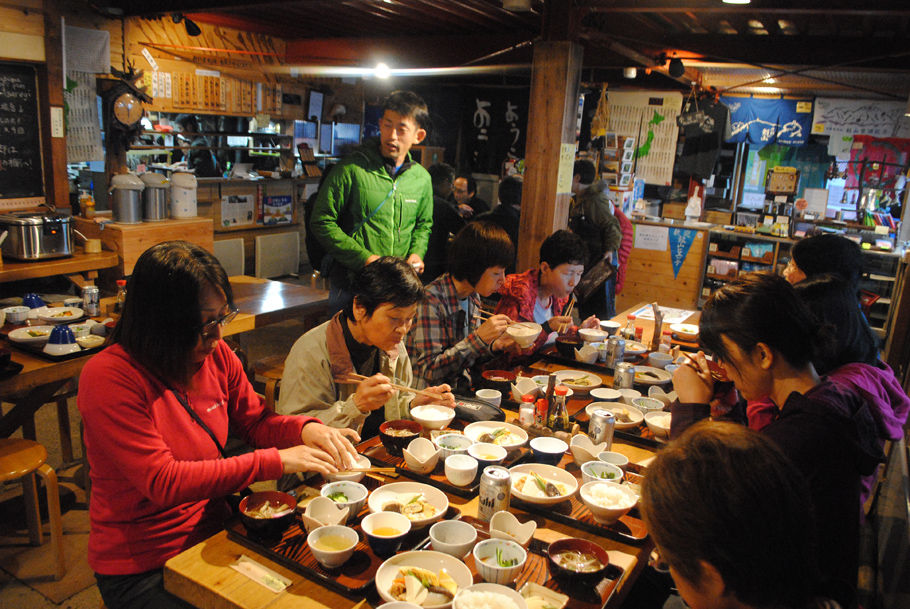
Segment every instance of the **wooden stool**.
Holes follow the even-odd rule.
[[[274,412],[275,408],[275,403],[280,386],[280,382],[283,375],[285,356],[281,355],[273,355],[254,362],[252,367],[255,376],[265,379],[265,405],[269,410]]]
[[[47,492],[47,499],[51,536],[55,557],[55,579],[59,580],[65,572],[64,552],[62,542],[62,527],[58,484],[56,475],[52,467],[46,464],[47,452],[44,446],[31,440],[12,438],[0,439],[0,482],[22,478],[23,497],[25,505],[31,543],[36,546],[42,544],[42,531],[35,473],[44,479]]]

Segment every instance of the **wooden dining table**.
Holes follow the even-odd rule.
[[[7,339],[7,345],[12,353],[11,362],[23,365],[20,373],[0,380],[0,399],[13,404],[13,408],[0,417],[0,438],[7,437],[24,425],[28,428],[34,418],[35,412],[44,404],[55,399],[56,395],[79,377],[82,369],[94,353],[70,358],[53,360],[21,349]],[[325,315],[328,302],[328,292],[324,290],[260,278],[244,276],[232,276],[230,280],[239,314],[224,330],[225,335],[237,334],[293,318],[299,318],[312,321]]]
[[[223,531],[168,560],[164,569],[164,583],[167,590],[195,606],[210,609],[287,609],[305,606],[318,608],[351,609],[371,606],[366,599],[353,600],[326,588],[320,584],[229,539],[227,532]],[[647,565],[653,546],[650,540],[640,545],[631,545],[542,517],[512,508],[521,521],[532,519],[539,524],[534,537],[548,543],[564,537],[580,537],[595,541],[608,551],[612,563],[623,568],[623,573],[605,609],[612,609],[620,606],[634,583]],[[242,555],[246,555],[289,579],[292,584],[285,590],[276,594],[229,567]],[[622,453],[633,463],[646,467],[656,454],[654,449],[640,444],[616,439],[611,450]],[[464,516],[477,516],[478,497],[468,499],[448,493],[449,503],[459,508]],[[531,364],[531,368],[540,371],[556,371],[569,368],[565,364],[542,359]],[[653,320],[640,320],[636,323],[644,328],[644,341],[649,339],[654,330]],[[614,320],[624,323],[629,314],[640,309],[646,303],[641,303],[615,316]],[[573,400],[573,412],[580,410],[591,398]],[[608,387],[612,381],[610,374],[599,374]],[[517,413],[506,410],[507,420],[515,420]],[[694,311],[687,321],[697,321],[698,313]]]

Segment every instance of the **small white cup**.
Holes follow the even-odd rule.
[[[461,487],[470,485],[474,480],[476,476],[478,467],[478,461],[474,458],[468,455],[452,455],[445,459],[444,469],[446,477],[453,485]]]
[[[502,395],[500,391],[493,389],[479,389],[475,394],[477,398],[486,402],[494,406],[499,406],[501,403]]]

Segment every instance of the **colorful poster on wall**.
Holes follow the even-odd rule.
[[[609,132],[621,137],[633,138],[635,149],[631,159],[635,177],[651,184],[670,185],[676,157],[676,149],[679,130],[677,120],[682,108],[683,96],[678,92],[651,91],[635,92],[616,92],[611,91],[608,96],[609,104]]]
[[[266,225],[272,225],[292,222],[293,217],[292,198],[289,194],[279,196],[267,196],[263,198],[262,213],[262,222]]]

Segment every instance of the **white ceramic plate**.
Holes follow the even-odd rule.
[[[469,587],[473,584],[473,577],[467,566],[459,559],[437,551],[411,551],[400,553],[388,559],[380,565],[375,576],[375,582],[377,590],[382,599],[387,602],[392,602],[397,600],[390,595],[389,590],[401,567],[420,567],[436,573],[444,569],[456,583],[459,590]],[[424,609],[446,609],[451,607],[451,601],[447,603],[434,605],[424,605]]]
[[[642,412],[634,406],[628,405],[617,405],[605,408],[613,413],[615,418],[615,428],[621,430],[634,428],[642,424],[644,416]],[[620,421],[619,412],[626,411],[626,415],[630,420],[630,422],[624,422]]]
[[[445,494],[437,488],[426,484],[415,482],[400,482],[384,485],[370,493],[367,503],[371,513],[382,512],[382,506],[396,499],[401,494],[422,493],[426,501],[437,509],[433,516],[411,521],[412,529],[422,528],[439,520],[444,516],[449,507],[449,501]]]
[[[598,375],[591,373],[578,370],[564,370],[556,373],[558,383],[566,386],[576,392],[587,392],[594,388],[598,387],[602,384],[602,380]],[[579,384],[579,379],[587,379]]]
[[[38,318],[45,322],[54,323],[64,323],[71,322],[83,318],[83,309],[75,307],[46,307],[38,313]]]
[[[638,384],[647,385],[660,385],[668,383],[672,380],[672,374],[663,369],[649,366],[645,366],[639,365],[634,367],[634,382]]]
[[[512,485],[511,491],[514,496],[521,500],[531,503],[543,505],[550,505],[558,503],[571,497],[578,490],[578,481],[573,474],[554,466],[536,463],[528,463],[514,466],[510,470]],[[529,474],[532,470],[543,478],[564,485],[567,492],[557,497],[542,497],[527,495],[516,489],[515,483],[518,474]]]
[[[8,334],[8,338],[14,342],[29,344],[45,344],[49,339],[50,333],[54,326],[43,325],[45,326],[33,326],[20,328],[12,331]],[[38,333],[37,337],[33,333]]]
[[[541,393],[545,393],[549,379],[548,375],[537,375],[532,378],[537,385]],[[574,393],[570,387],[567,394],[567,398],[571,398]]]
[[[624,353],[628,355],[638,355],[646,353],[648,351],[648,347],[642,343],[634,341],[628,341],[628,339],[625,343],[625,348]]]
[[[524,445],[528,442],[528,435],[526,431],[519,426],[503,422],[491,421],[481,421],[470,424],[464,428],[464,435],[476,442],[480,442],[480,436],[485,433],[489,433],[498,428],[506,428],[512,435],[512,441],[507,443],[502,444],[494,443],[500,445],[508,451],[514,451]]]

